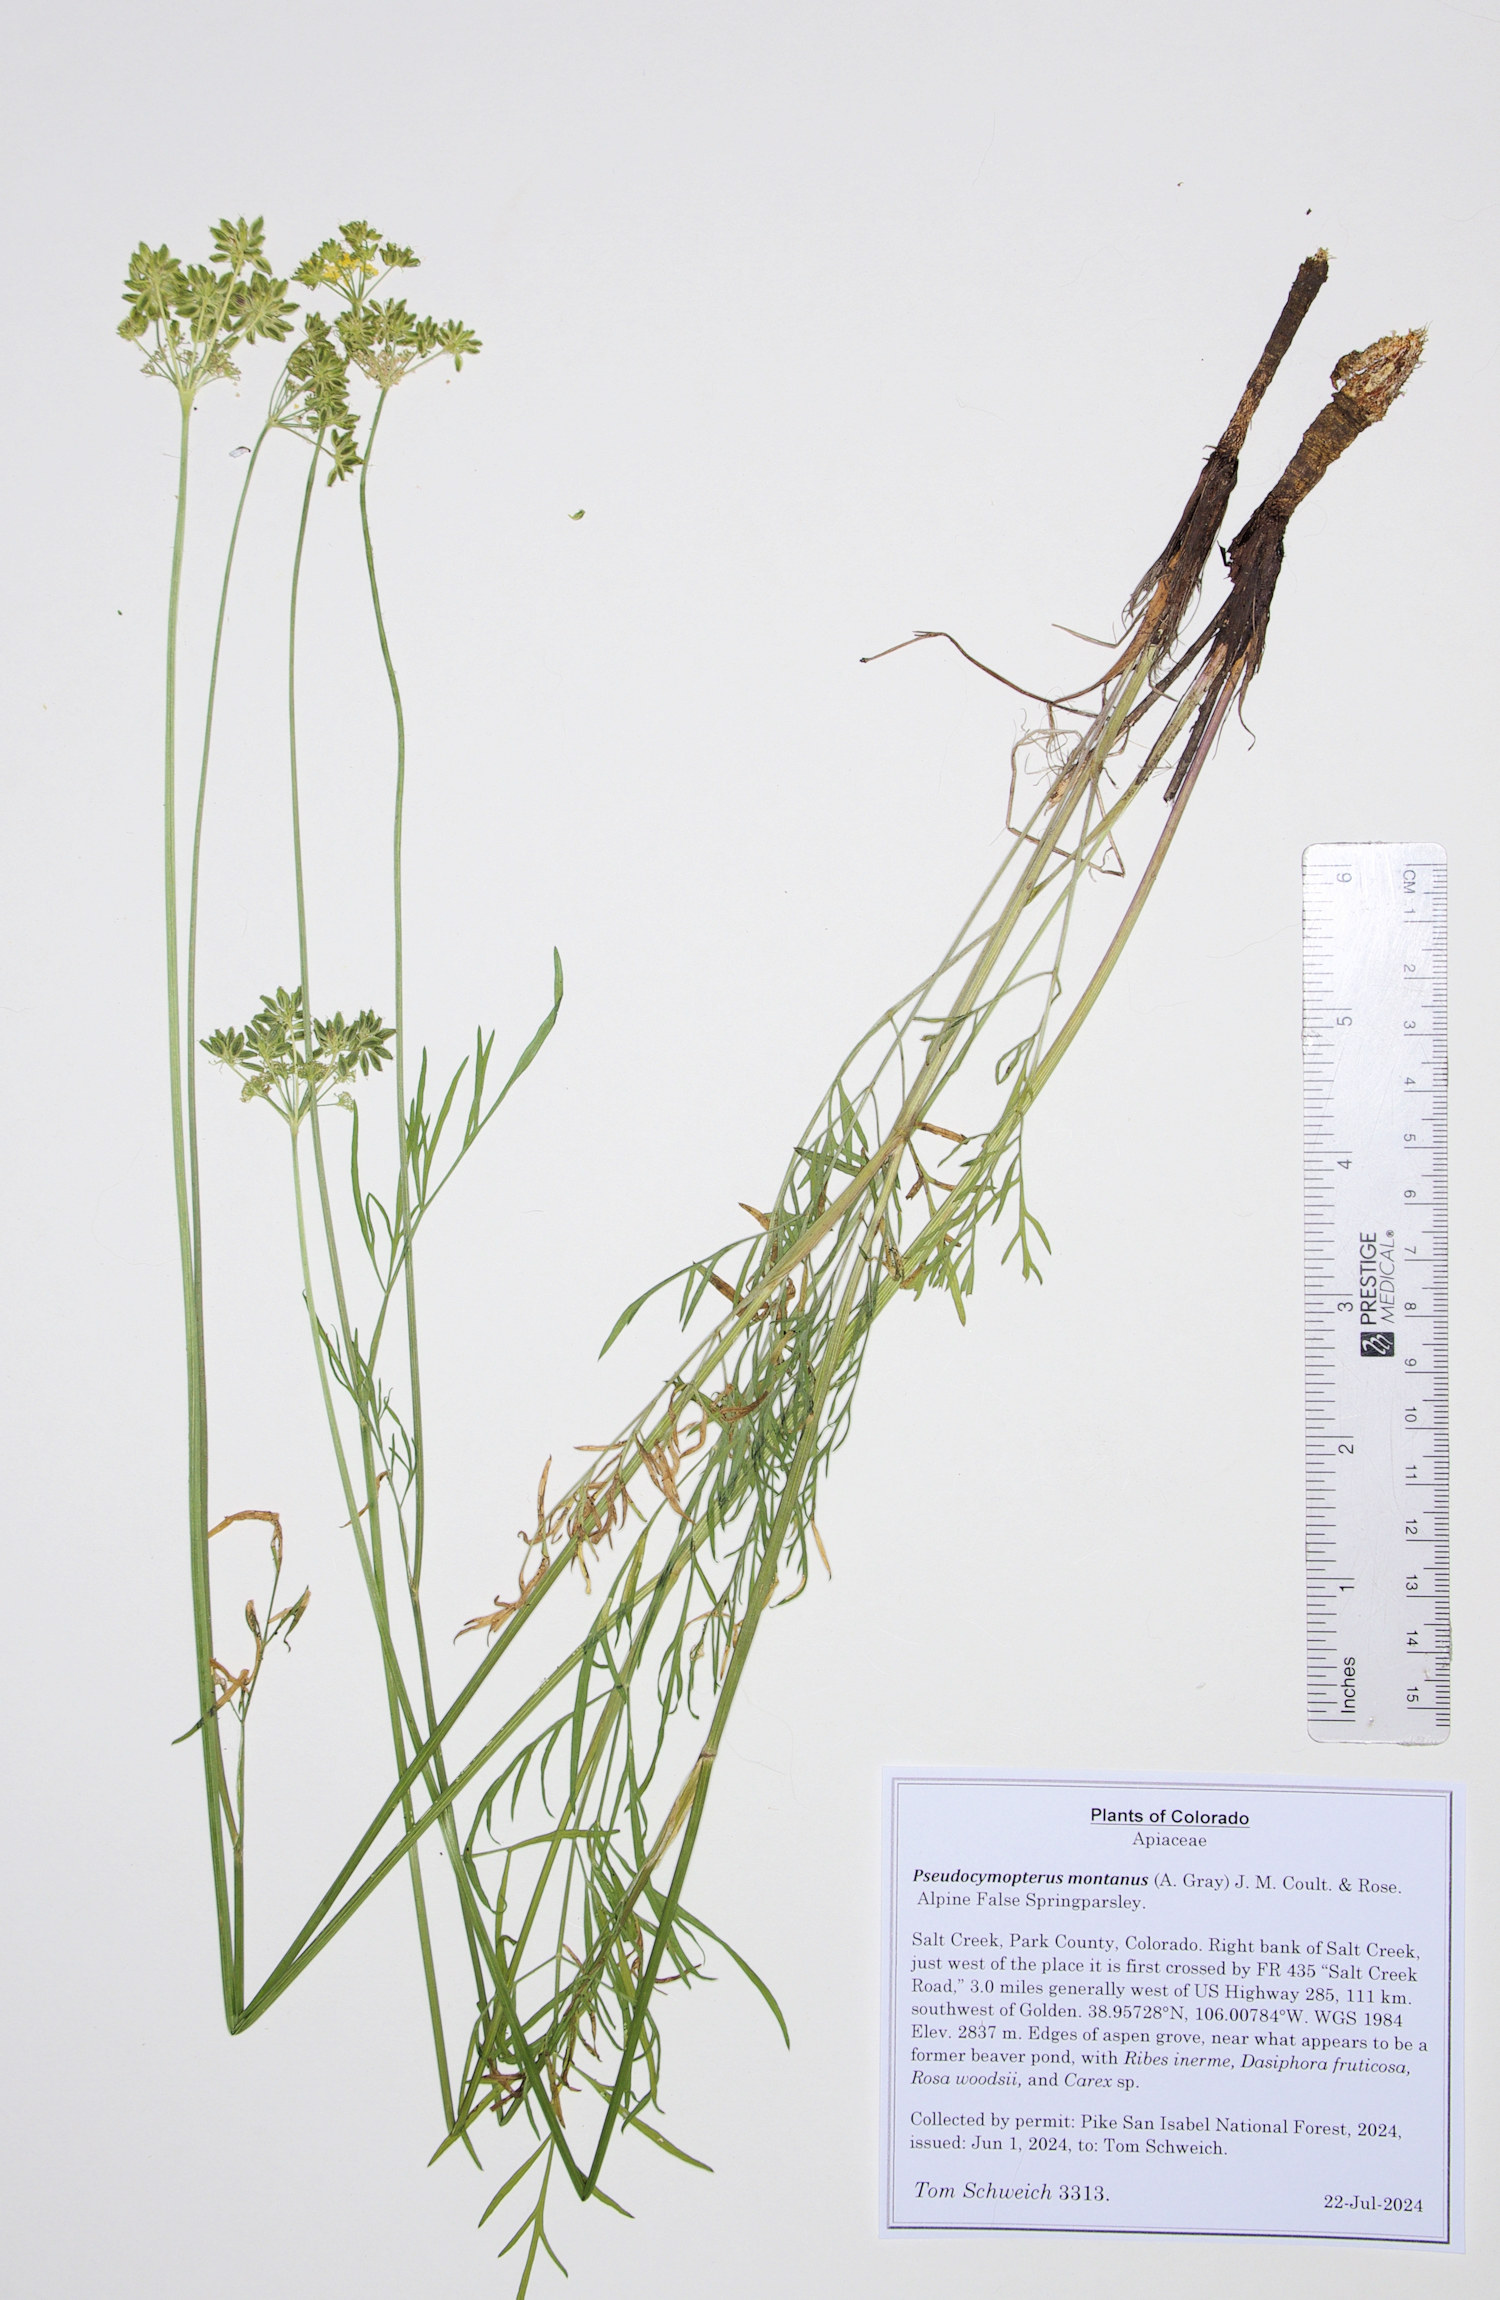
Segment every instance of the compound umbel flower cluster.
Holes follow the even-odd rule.
[[[371,1010],[363,1010],[347,1024],[341,1012],[307,1026],[300,986],[263,994],[261,1009],[241,1028],[220,1030],[199,1042],[208,1056],[243,1078],[242,1100],[267,1099],[294,1130],[310,1115],[314,1105],[335,1097],[343,1108],[354,1108],[347,1086],[354,1078],[380,1071],[389,1056],[393,1031]]]

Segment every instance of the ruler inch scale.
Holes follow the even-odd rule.
[[[1309,846],[1303,858],[1304,1338],[1308,1730],[1314,1740],[1429,1745],[1446,1740],[1450,1723],[1447,1202],[1447,859],[1434,844],[1348,844]]]

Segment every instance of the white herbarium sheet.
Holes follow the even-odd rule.
[[[916,1767],[886,1774],[882,2226],[887,2234],[1027,2231],[1313,2237],[1462,2249],[1461,2049],[1462,1791],[1441,1785],[1006,1775]]]
[[[263,2022],[233,2037],[223,2020],[197,1739],[185,1500],[184,1362],[169,1131],[161,890],[163,641],[177,492],[174,405],[115,332],[125,260],[142,239],[199,261],[219,216],[262,215],[279,275],[355,216],[417,249],[411,302],[477,329],[483,355],[403,383],[385,417],[368,498],[406,711],[409,1028],[449,1078],[482,1024],[509,1065],[566,973],[563,1015],[423,1244],[424,1414],[435,1482],[423,1600],[444,1700],[471,1668],[461,1624],[514,1588],[543,1462],[616,1429],[679,1354],[669,1293],[597,1357],[624,1304],[752,1219],[843,1052],[949,939],[1003,838],[1012,743],[1035,708],[937,644],[859,660],[934,626],[1030,690],[1058,694],[1097,674],[1122,600],[1166,539],[1304,257],[1326,245],[1332,274],[1251,430],[1225,540],[1284,468],[1344,352],[1421,323],[1431,349],[1403,402],[1297,513],[1247,725],[1230,724],[1124,961],[1028,1124],[1027,1192],[1054,1248],[1039,1288],[992,1237],[966,1317],[928,1295],[884,1316],[818,1524],[832,1569],[765,1622],[715,1771],[692,1904],[775,1991],[792,2044],[727,1957],[663,1997],[662,2120],[711,2177],[633,2135],[607,2187],[632,2218],[563,2196],[528,2299],[930,2300],[931,2248],[876,2239],[879,1770],[894,1752],[1010,1770],[1463,1780],[1479,1856],[1497,1840],[1500,1449],[1485,1441],[1500,1366],[1495,752],[1483,665],[1495,625],[1496,83],[1494,0],[1148,5],[640,0],[451,0],[436,10],[279,0],[257,13],[61,2],[13,16],[0,150],[19,224],[8,418],[3,1024],[11,1104],[5,1336],[7,1877],[5,2284],[30,2300],[361,2295],[511,2300],[514,2220],[479,2215],[525,2152],[511,2127],[429,2161],[444,2132],[409,1881],[394,1874]],[[1422,840],[1452,856],[1454,1717],[1443,1751],[1309,1748],[1304,1722],[1299,870],[1310,842]],[[387,1792],[384,1682],[313,1373],[285,1146],[224,1075],[203,1073],[215,1508],[277,1509],[307,1617],[258,1694],[249,1764],[248,1980],[259,1987]],[[206,823],[200,1035],[240,1021],[298,968],[288,848],[286,580],[306,467],[279,438],[241,530]],[[318,1003],[389,1013],[390,714],[351,487],[317,490],[301,586],[300,741]],[[1181,2239],[949,2241],[941,2300],[1112,2300],[1176,2300],[1197,2270]],[[200,730],[219,570],[264,394],[249,356],[194,417],[181,709]],[[1213,2300],[1341,2300],[1373,2300],[1361,2246],[1213,2244]],[[1500,2138],[1500,2031],[1477,2021],[1467,2057],[1467,2121],[1485,2162]],[[214,1540],[229,1667],[248,1649],[245,1525]],[[1442,2300],[1500,2290],[1500,2238],[1477,2218]],[[1377,2300],[1431,2300],[1421,2246],[1381,2245]]]

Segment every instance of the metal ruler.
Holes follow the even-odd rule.
[[[1305,1402],[1308,1727],[1314,1740],[1430,1744],[1446,1739],[1450,1720],[1447,1211],[1447,858],[1437,845],[1351,844],[1307,848],[1303,870]]]

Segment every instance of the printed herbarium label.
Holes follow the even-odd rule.
[[[915,1767],[886,1774],[882,2221],[886,2233],[1036,2231],[1310,2237],[1461,2248],[1461,1792],[1442,1786],[1014,1776]]]

